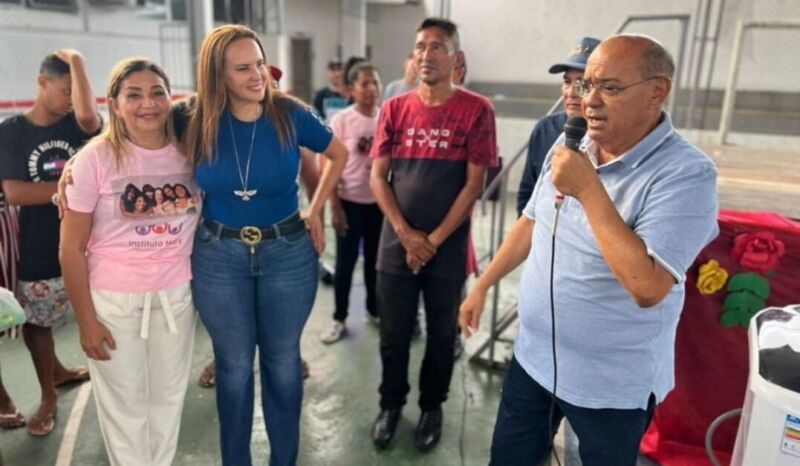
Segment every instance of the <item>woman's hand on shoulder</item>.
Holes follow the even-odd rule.
[[[63,218],[64,213],[68,211],[68,201],[66,193],[66,189],[68,185],[72,185],[74,182],[72,175],[72,168],[75,158],[71,157],[66,163],[57,184],[57,193],[53,194],[52,201],[58,208],[59,212],[59,218]]]

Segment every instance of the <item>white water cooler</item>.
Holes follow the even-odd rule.
[[[749,360],[750,370],[748,387],[743,408],[731,466],[800,466],[800,304],[781,308],[768,308],[761,311],[751,320],[749,331]]]

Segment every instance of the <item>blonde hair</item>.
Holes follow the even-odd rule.
[[[228,46],[237,40],[246,39],[252,40],[258,45],[267,66],[267,57],[259,37],[252,29],[241,25],[225,25],[214,29],[204,38],[198,60],[197,81],[197,96],[196,103],[191,111],[188,125],[184,135],[183,146],[191,162],[196,165],[203,161],[212,161],[214,148],[218,134],[220,117],[229,103],[229,99],[224,76],[224,54]],[[296,141],[295,129],[290,116],[291,110],[297,106],[305,106],[301,102],[273,88],[271,75],[267,73],[266,91],[262,104],[265,112],[276,128],[282,148]]]
[[[116,100],[126,79],[134,73],[142,71],[150,71],[159,76],[164,82],[167,92],[171,93],[169,78],[161,67],[144,57],[132,57],[123,60],[116,64],[111,73],[106,95],[110,107],[111,100]],[[109,123],[103,133],[96,138],[97,141],[108,141],[116,157],[117,167],[121,166],[126,154],[125,142],[131,140],[124,121],[109,107]],[[174,139],[174,132],[171,117],[165,126],[165,133],[170,140]]]

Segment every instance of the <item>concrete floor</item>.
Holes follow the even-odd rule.
[[[429,454],[420,453],[413,447],[413,433],[418,417],[416,382],[424,345],[422,340],[413,343],[410,376],[412,390],[393,444],[387,451],[376,451],[371,443],[370,428],[379,408],[377,388],[380,372],[377,328],[365,323],[362,310],[363,287],[360,280],[354,285],[352,308],[356,309],[348,320],[348,337],[331,346],[320,344],[318,336],[330,322],[333,298],[332,287],[320,286],[317,302],[305,332],[302,344],[304,358],[310,363],[311,376],[305,383],[299,465],[390,465],[407,464],[430,465],[478,465],[487,463],[492,431],[503,376],[471,365],[462,357],[455,368],[449,401],[444,405],[445,425],[441,444]],[[199,324],[194,352],[192,375],[183,416],[176,465],[219,465],[217,418],[213,391],[196,385],[196,377],[211,357],[210,339]],[[65,436],[71,409],[82,387],[74,386],[60,391],[59,410],[56,431],[46,438],[31,438],[23,428],[0,433],[0,447],[5,465],[35,466],[55,464]],[[3,341],[0,347],[0,365],[6,387],[23,414],[30,415],[36,409],[39,392],[29,355],[21,341]],[[108,464],[99,430],[94,402],[90,399],[80,420],[71,463],[62,463],[83,466]],[[84,358],[78,344],[77,324],[70,322],[56,330],[57,352],[66,364],[83,364]],[[257,418],[251,447],[256,464],[267,464],[269,448],[262,422]]]

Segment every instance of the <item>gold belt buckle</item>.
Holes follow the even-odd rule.
[[[262,238],[262,233],[260,228],[252,226],[244,226],[240,231],[240,237],[241,241],[250,246],[253,246],[261,242]]]

